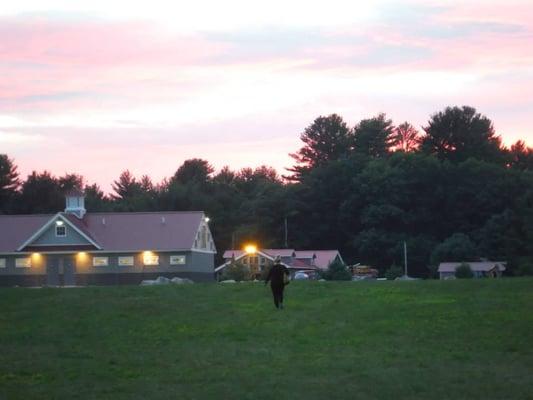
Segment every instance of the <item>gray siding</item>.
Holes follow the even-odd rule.
[[[64,225],[66,229],[66,237],[56,237],[56,227],[55,222],[44,232],[35,240],[30,244],[31,246],[40,245],[84,245],[91,244],[89,241],[77,232],[71,227],[66,224]]]
[[[90,253],[66,254],[12,255],[0,256],[6,260],[6,268],[0,268],[0,286],[13,285],[40,285],[47,282],[53,285],[67,283],[61,280],[72,272],[76,275],[75,284],[105,284],[138,283],[143,279],[153,279],[158,276],[191,278],[195,281],[210,281],[214,279],[214,254],[188,251],[186,252],[171,252],[153,253],[159,256],[159,265],[155,266],[144,265],[142,253]],[[28,268],[15,268],[15,259],[21,257],[32,257],[32,266]],[[122,256],[134,256],[134,266],[118,266],[118,259]],[[185,255],[186,263],[182,265],[170,265],[170,255]],[[93,257],[108,257],[108,266],[93,266]]]

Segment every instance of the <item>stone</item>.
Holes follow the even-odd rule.
[[[155,284],[161,285],[168,284],[170,283],[170,279],[162,276],[160,276],[155,280]]]
[[[175,277],[170,280],[170,283],[175,284],[191,284],[195,282],[191,280],[189,280],[191,279]]]

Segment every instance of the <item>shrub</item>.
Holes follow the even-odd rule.
[[[533,276],[533,261],[523,261],[517,266],[515,270],[515,274],[518,276]]]
[[[461,279],[469,279],[474,277],[474,274],[469,264],[467,263],[462,263],[456,268],[455,273],[455,277]]]
[[[233,262],[224,269],[222,276],[222,280],[248,281],[251,280],[251,276],[250,269],[245,265],[241,263],[237,262]]]
[[[404,275],[404,270],[400,267],[396,265],[392,265],[389,269],[386,270],[384,275],[387,280],[393,280]]]
[[[341,262],[337,260],[331,263],[326,271],[322,273],[322,278],[328,280],[352,280],[352,275],[350,271],[346,266],[346,265]]]
[[[438,265],[430,265],[426,268],[428,268],[428,278],[431,279],[439,279]]]

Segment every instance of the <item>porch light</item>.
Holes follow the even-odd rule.
[[[210,220],[210,218],[209,217],[205,217],[205,221],[207,224]]]
[[[257,251],[257,246],[252,244],[249,244],[244,247],[245,252],[248,254],[255,254]]]

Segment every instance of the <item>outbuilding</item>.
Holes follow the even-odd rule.
[[[502,273],[506,270],[506,262],[500,261],[481,261],[477,262],[466,262],[464,263],[469,265],[475,277],[501,277]],[[440,279],[451,279],[455,278],[455,271],[463,262],[443,262],[439,264],[438,270]]]

